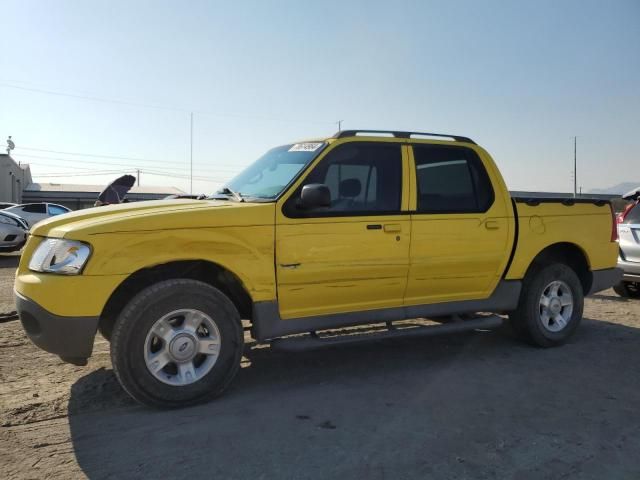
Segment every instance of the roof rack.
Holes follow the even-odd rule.
[[[420,132],[397,131],[381,130],[343,130],[336,133],[332,138],[340,139],[340,138],[356,136],[360,133],[389,134],[397,138],[404,138],[408,139],[414,136],[425,136],[443,138],[450,138],[457,142],[462,142],[475,144],[474,141],[467,137],[455,135]]]

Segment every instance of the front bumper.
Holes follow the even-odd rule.
[[[640,262],[631,262],[620,259],[618,261],[618,267],[624,271],[623,280],[625,281],[640,282]]]
[[[15,241],[4,241],[0,242],[0,253],[7,253],[17,251],[21,249],[25,245],[26,241],[26,236],[21,238],[16,238]]]
[[[592,271],[592,280],[591,287],[587,295],[591,295],[606,289],[610,288],[620,282],[623,276],[623,271],[619,268],[613,268],[609,269],[597,270]]]
[[[20,243],[20,244],[9,246],[6,245],[0,246],[0,253],[10,253],[15,252],[21,250],[24,245],[24,243]]]
[[[80,365],[86,364],[86,359],[91,356],[94,340],[98,325],[99,317],[69,317],[59,316],[51,313],[32,300],[22,295],[16,291],[16,308],[26,334],[35,345],[48,352],[59,355],[65,361]]]

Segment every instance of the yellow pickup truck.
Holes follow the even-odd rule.
[[[33,226],[15,280],[17,307],[24,329],[35,344],[75,364],[86,364],[98,330],[110,343],[113,368],[124,389],[138,401],[152,406],[175,407],[203,401],[221,393],[236,375],[243,352],[245,327],[256,341],[291,351],[388,337],[428,335],[499,327],[506,313],[517,335],[536,346],[547,347],[563,344],[580,325],[584,296],[617,284],[622,274],[616,268],[618,252],[616,225],[610,203],[591,199],[512,198],[490,154],[466,137],[409,132],[342,131],[331,137],[274,147],[209,199],[140,202],[88,209],[52,218]],[[398,322],[423,317],[436,322]],[[377,324],[362,335],[358,326]]]

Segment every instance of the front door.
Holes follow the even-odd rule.
[[[339,144],[328,150],[308,174],[278,206],[276,216],[276,265],[278,298],[281,318],[285,319],[401,306],[406,285],[409,259],[410,219],[407,211],[408,193],[402,190],[408,176],[407,148],[400,142],[391,139],[387,142],[353,141]],[[331,206],[310,210],[301,209],[299,199],[302,186],[313,183],[326,184],[331,192]]]
[[[514,233],[510,230],[513,214],[509,199],[494,192],[493,184],[502,191],[506,189],[496,173],[491,171],[475,151],[466,147],[431,144],[417,144],[412,147],[412,172],[416,186],[415,211],[412,215],[411,264],[405,302],[408,306],[451,301],[487,298],[499,282],[509,257]]]

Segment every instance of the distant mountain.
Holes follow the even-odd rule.
[[[621,195],[630,191],[636,188],[640,187],[640,181],[635,182],[624,182],[608,188],[598,189],[592,189],[587,193],[600,194],[619,194]]]

